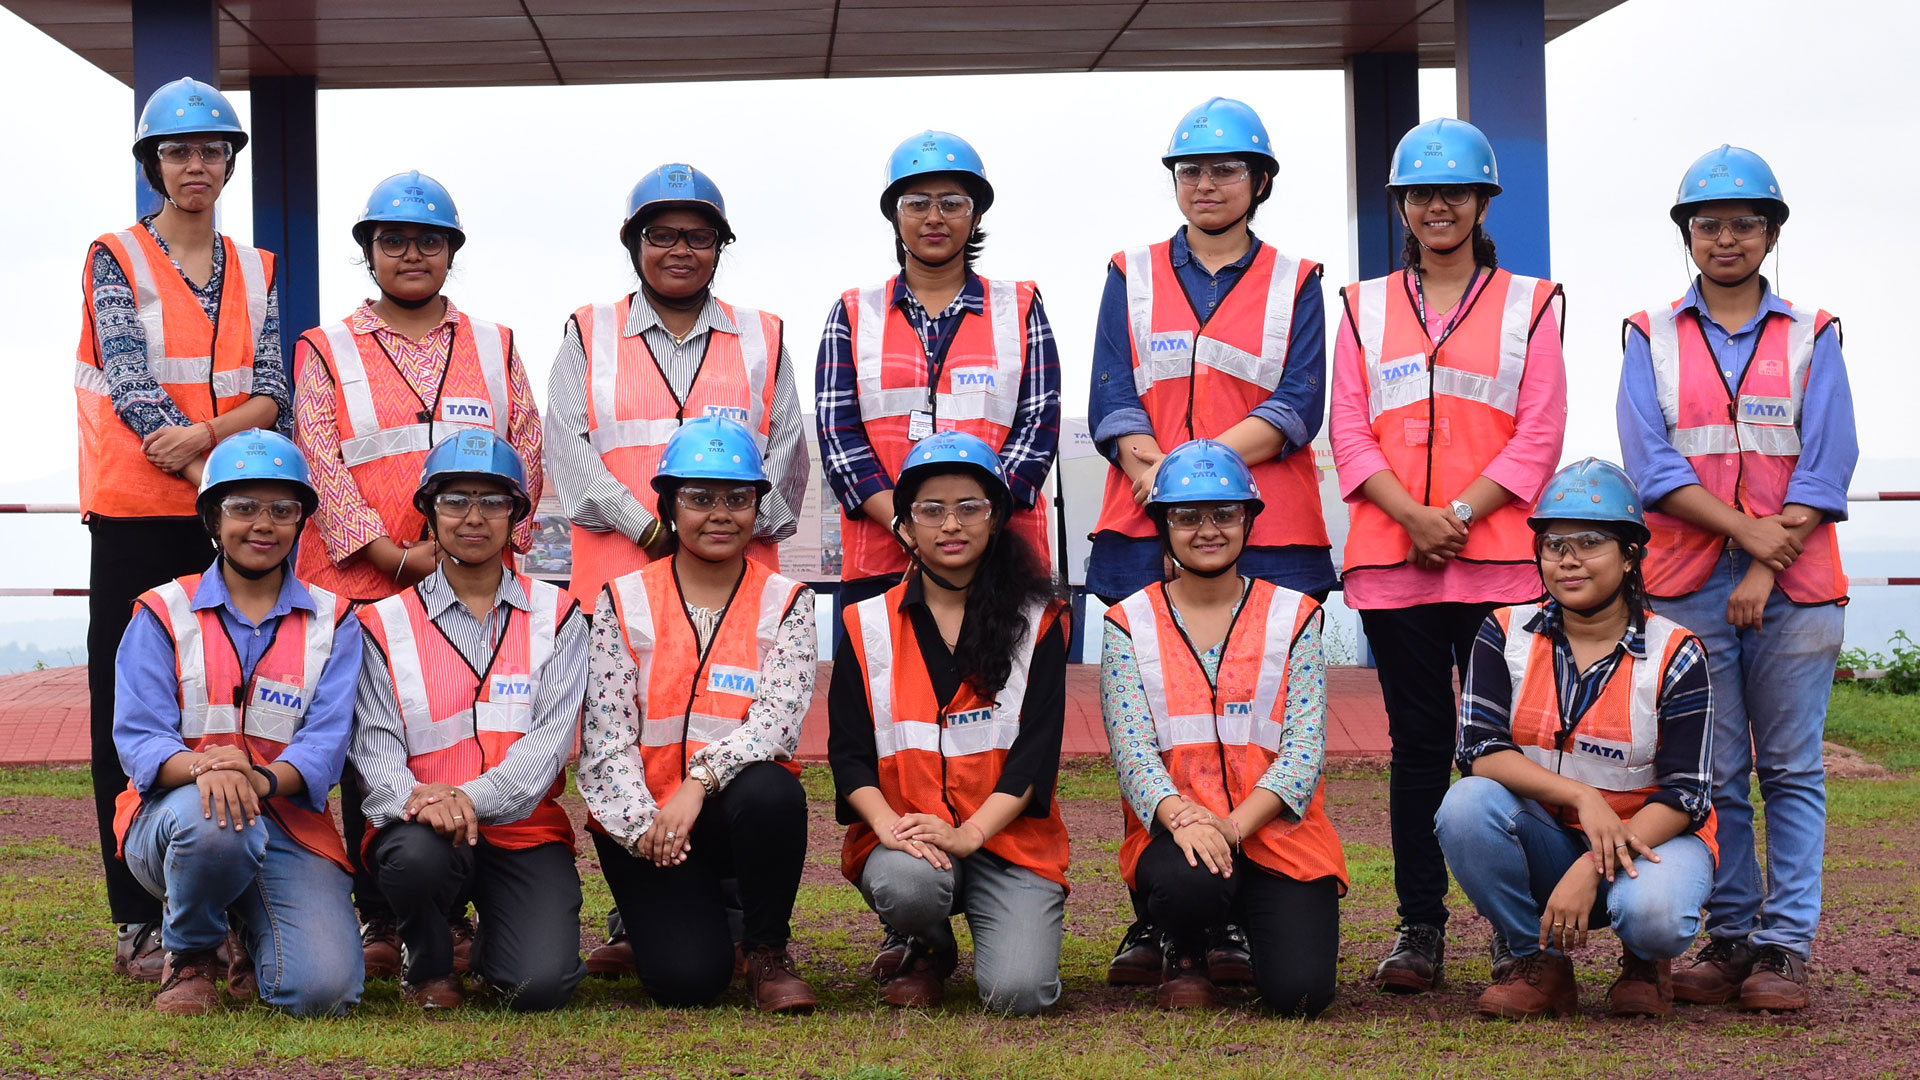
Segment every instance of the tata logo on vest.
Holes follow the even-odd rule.
[[[1383,362],[1380,366],[1380,377],[1383,382],[1394,382],[1402,379],[1422,375],[1425,370],[1424,358],[1417,354]]]
[[[1252,716],[1253,708],[1251,702],[1226,702],[1224,706],[1223,716],[1230,718],[1248,718]]]
[[[758,671],[737,667],[715,666],[708,671],[707,688],[709,692],[729,694],[752,698],[756,696]]]
[[[519,674],[506,675],[496,674],[489,679],[489,700],[501,703],[530,703],[533,692],[533,686],[529,675]]]
[[[732,420],[744,425],[748,422],[749,416],[747,408],[721,405],[707,405],[702,413],[706,417],[717,417]]]
[[[974,723],[983,722],[991,719],[993,712],[991,706],[957,713],[949,714],[946,719],[946,726],[951,727],[962,726]]]
[[[1783,419],[1788,416],[1788,409],[1784,406],[1773,402],[1759,401],[1744,401],[1742,405],[1743,415],[1752,418]]]
[[[1193,349],[1193,336],[1190,332],[1175,331],[1150,334],[1147,344],[1149,353],[1156,356],[1167,355],[1188,355]]]
[[[485,399],[447,398],[442,402],[441,411],[443,420],[491,426],[493,422],[492,404]]]
[[[1626,761],[1625,751],[1617,747],[1601,745],[1577,738],[1576,742],[1578,749],[1582,752],[1612,761]]]
[[[253,704],[270,708],[297,713],[304,711],[304,697],[299,689],[279,684],[261,682],[255,689]]]
[[[956,390],[966,389],[991,391],[997,388],[996,372],[990,370],[975,370],[971,371],[954,371],[953,376],[953,385]]]

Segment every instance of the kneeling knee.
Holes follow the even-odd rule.
[[[338,972],[312,970],[289,973],[292,977],[267,999],[268,1003],[292,1016],[306,1018],[342,1015],[359,1000],[362,989],[362,978],[343,964]]]
[[[994,1014],[1011,1017],[1028,1017],[1038,1015],[1061,997],[1061,985],[1058,978],[1047,980],[979,987],[979,997],[984,1008]]]
[[[1335,980],[1332,972],[1327,972],[1323,977],[1295,976],[1267,979],[1256,976],[1262,1006],[1276,1015],[1290,1018],[1311,1019],[1321,1014],[1335,998]]]
[[[565,971],[553,970],[530,975],[502,988],[502,999],[511,1010],[518,1013],[534,1013],[556,1010],[569,1004],[578,980]]]

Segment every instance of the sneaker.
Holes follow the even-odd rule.
[[[142,982],[162,982],[166,957],[161,941],[159,922],[121,924],[117,927],[115,953],[112,968],[114,973]]]
[[[258,987],[253,961],[246,946],[244,938],[238,930],[229,928],[226,949],[227,953],[225,975],[227,992],[230,997],[245,1000],[258,996]]]
[[[1111,986],[1157,986],[1161,982],[1164,966],[1164,953],[1159,930],[1146,921],[1136,921],[1126,931],[1107,970],[1106,981]]]
[[[1793,1011],[1806,1008],[1810,1003],[1808,962],[1782,946],[1769,944],[1760,947],[1754,957],[1751,972],[1738,988],[1738,1008],[1747,1011]]]
[[[1208,975],[1211,981],[1218,986],[1235,985],[1252,985],[1253,971],[1248,941],[1244,930],[1237,925],[1227,924],[1215,929],[1210,935],[1210,945],[1206,958]]]
[[[450,917],[448,923],[452,938],[453,969],[456,974],[465,974],[471,971],[471,955],[475,934],[474,921],[463,911],[458,916]]]
[[[899,970],[907,958],[911,947],[910,937],[886,926],[885,937],[881,948],[869,966],[867,976],[878,982],[885,982]]]
[[[1498,982],[1516,958],[1503,935],[1496,930],[1490,938],[1490,972],[1492,981]]]
[[[588,951],[585,961],[586,972],[593,976],[610,980],[636,973],[634,955],[630,941],[625,933],[621,932],[603,944]]]
[[[1162,1009],[1175,1010],[1218,1007],[1219,1002],[1217,988],[1209,976],[1206,952],[1198,950],[1183,950],[1170,943],[1165,951],[1162,980],[1156,995],[1156,1006]]]
[[[807,982],[797,975],[787,947],[760,946],[745,952],[747,992],[758,1011],[773,1013],[802,1012],[809,1011],[817,1005],[817,998]]]
[[[1673,974],[1674,996],[1677,1001],[1696,1004],[1723,1004],[1740,996],[1742,985],[1752,971],[1755,957],[1754,950],[1743,940],[1728,938],[1715,938],[1702,948],[1691,963]]]
[[[1540,951],[1515,958],[1499,979],[1483,992],[1477,1002],[1477,1012],[1485,1018],[1528,1019],[1546,1016],[1565,1017],[1577,1011],[1577,992],[1571,960],[1565,955]]]
[[[1620,962],[1621,973],[1608,990],[1608,1014],[1614,1016],[1667,1017],[1673,1012],[1674,986],[1671,958],[1652,960],[1639,957],[1629,949],[1623,947]]]
[[[402,983],[400,990],[401,1000],[406,1003],[416,1005],[424,1011],[433,1011],[456,1008],[464,1003],[465,997],[461,976],[457,973],[450,973],[445,975],[429,978],[417,983],[409,981]]]
[[[1393,948],[1376,969],[1373,979],[1380,990],[1396,993],[1423,993],[1434,989],[1442,980],[1445,936],[1443,928],[1423,924],[1403,923],[1399,928]]]
[[[217,964],[216,949],[207,949],[167,954],[160,990],[153,1003],[156,1012],[166,1015],[196,1016],[218,1011],[221,1007],[219,992],[214,980]]]
[[[402,947],[396,924],[391,914],[374,914],[361,926],[365,979],[398,978],[402,973]]]
[[[888,1005],[901,1008],[931,1008],[940,1004],[944,996],[944,976],[937,971],[935,956],[915,942],[902,964],[884,983],[883,998]]]

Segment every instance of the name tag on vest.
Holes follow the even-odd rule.
[[[1437,421],[1437,427],[1431,427],[1427,418],[1407,418],[1403,420],[1403,431],[1406,446],[1425,446],[1431,437],[1434,445],[1444,447],[1451,445],[1449,418],[1441,417]]]
[[[975,367],[963,369],[955,369],[951,374],[950,386],[953,393],[989,393],[997,391],[997,370],[992,367]]]
[[[706,417],[716,417],[728,419],[746,425],[749,421],[749,410],[743,407],[710,404],[704,407],[702,415]]]
[[[1787,398],[1765,397],[1750,395],[1741,395],[1738,400],[1738,420],[1742,423],[1787,426],[1793,425],[1791,400]]]
[[[253,695],[249,703],[249,707],[299,716],[305,713],[307,706],[307,695],[301,687],[288,683],[259,679],[255,684]]]
[[[489,680],[489,700],[499,703],[530,704],[533,692],[533,685],[529,675],[509,675],[493,674]]]
[[[708,692],[729,694],[751,698],[756,698],[757,670],[717,665],[709,669],[707,684]]]
[[[990,707],[983,708],[948,714],[945,721],[947,727],[956,727],[991,720],[994,710]]]
[[[1574,750],[1581,755],[1597,761],[1624,764],[1629,760],[1630,744],[1618,741],[1601,739],[1585,736],[1576,736],[1574,740]]]
[[[446,398],[441,401],[441,419],[448,421],[493,427],[494,421],[491,402],[487,399],[465,398]]]
[[[1148,351],[1153,357],[1168,357],[1177,358],[1190,356],[1193,350],[1194,334],[1189,331],[1171,331],[1150,334],[1147,341]]]

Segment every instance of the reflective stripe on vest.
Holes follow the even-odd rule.
[[[344,320],[320,328],[328,344],[328,356],[345,408],[340,420],[340,451],[344,464],[351,468],[384,458],[410,454],[424,454],[431,446],[431,439],[467,429],[492,430],[504,437],[508,428],[509,398],[507,359],[499,326],[462,315],[454,335],[472,341],[492,413],[485,419],[471,419],[451,414],[457,403],[450,399],[434,402],[439,415],[430,423],[408,422],[385,427],[381,425],[359,340]]]
[[[929,720],[895,715],[893,672],[896,662],[887,594],[861,601],[859,617],[878,757],[885,760],[905,751],[937,753],[951,759],[1010,749],[1019,732],[1021,711],[1025,698],[1032,654],[1045,623],[1045,606],[1033,606],[1025,613],[1029,629],[1014,656],[1006,685],[991,704],[957,723],[955,714]]]
[[[1170,241],[1126,251],[1120,258],[1125,276],[1128,314],[1136,362],[1133,373],[1136,395],[1144,397],[1157,381],[1189,379],[1195,367],[1207,367],[1271,391],[1281,380],[1289,345],[1293,302],[1313,264],[1300,262],[1265,244],[1247,275],[1266,278],[1260,351],[1256,353],[1238,348],[1203,332],[1190,342],[1166,334],[1156,334],[1154,326],[1156,253],[1170,259]],[[1181,304],[1188,303],[1184,293],[1175,298]],[[1168,283],[1179,289],[1176,277]]]

